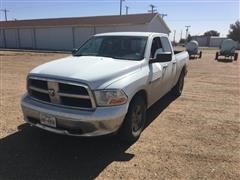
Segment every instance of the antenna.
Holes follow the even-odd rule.
[[[0,11],[4,12],[5,16],[5,21],[7,21],[7,12],[9,12],[9,10],[5,9],[0,9]]]

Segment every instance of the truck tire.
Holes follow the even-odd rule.
[[[216,53],[215,60],[218,60],[219,53],[217,51]]]
[[[144,98],[140,96],[137,96],[133,98],[129,106],[128,111],[125,118],[123,123],[120,129],[119,134],[120,138],[124,143],[131,144],[137,141],[139,138],[144,128],[146,119],[146,114],[147,106]]]
[[[238,57],[238,53],[235,53],[234,56],[234,61],[237,61]]]
[[[202,51],[200,51],[199,55],[199,59],[201,59],[202,55]]]
[[[183,90],[184,84],[184,80],[185,76],[184,71],[182,71],[179,78],[177,83],[172,90],[172,94],[176,97],[182,96],[181,95]]]

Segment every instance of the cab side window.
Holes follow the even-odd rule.
[[[163,52],[170,52],[171,53],[172,52],[171,47],[169,41],[167,37],[161,37],[161,40],[163,48]]]
[[[156,54],[156,52],[160,51],[162,49],[162,45],[161,42],[160,37],[155,37],[153,40],[151,48],[151,58],[155,58]]]

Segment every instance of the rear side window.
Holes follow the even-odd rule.
[[[162,45],[161,42],[160,37],[155,37],[152,42],[151,51],[151,58],[155,58],[155,56],[156,52],[160,49],[162,49]]]
[[[163,52],[172,52],[171,47],[169,41],[167,37],[161,37],[161,40],[163,48]]]

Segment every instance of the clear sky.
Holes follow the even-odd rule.
[[[185,25],[191,25],[190,32],[191,35],[202,35],[205,31],[214,29],[221,33],[222,37],[228,35],[229,25],[240,19],[240,0],[125,0],[123,3],[123,13],[125,13],[125,5],[129,6],[129,14],[140,13],[145,13],[150,9],[148,5],[153,4],[156,6],[159,13],[169,14],[164,19],[172,31],[176,30],[176,36],[178,40],[182,29],[183,32],[183,37],[185,37]],[[91,16],[104,15],[115,15],[119,14],[119,0],[0,0],[0,10],[5,8],[9,10],[7,19],[12,20],[15,18],[19,20],[24,19],[50,18],[67,17]],[[4,21],[4,15],[2,11],[0,18]],[[171,39],[173,33],[171,33]]]

